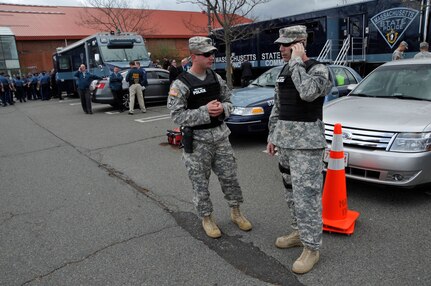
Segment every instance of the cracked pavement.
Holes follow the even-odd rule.
[[[136,135],[128,136],[126,143],[123,136],[116,136],[112,141],[109,134],[102,133],[99,139],[83,127],[90,123],[77,106],[72,107],[53,101],[47,102],[31,102],[27,104],[0,109],[0,132],[2,136],[0,143],[0,197],[0,274],[0,285],[215,285],[263,285],[267,284],[235,268],[180,226],[170,212],[182,207],[176,204],[188,204],[187,209],[193,209],[188,197],[167,195],[167,199],[149,191],[153,186],[145,184],[145,178],[135,177],[145,171],[133,171],[143,154],[135,150],[145,141],[160,140],[161,135],[153,135],[143,139]],[[124,159],[114,167],[111,163],[113,150],[117,157],[123,153]],[[89,129],[97,130],[101,121]],[[124,154],[124,148],[130,149],[130,155]],[[130,134],[134,129],[120,131]],[[155,165],[151,162],[147,162],[148,168]],[[117,148],[123,148],[116,154]]]

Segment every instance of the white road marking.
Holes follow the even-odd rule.
[[[77,105],[81,105],[81,103],[79,102],[75,103],[70,103],[69,105],[73,106]]]
[[[105,112],[105,114],[114,115],[114,114],[118,114],[121,112],[117,111],[107,111],[109,112]]]
[[[144,123],[151,122],[161,120],[170,119],[170,115],[161,115],[159,116],[148,117],[144,118],[137,119],[133,120],[137,122]]]

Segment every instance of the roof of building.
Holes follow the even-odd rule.
[[[0,27],[9,27],[15,35],[17,40],[44,40],[67,39],[80,39],[90,35],[102,31],[99,29],[95,29],[78,24],[80,20],[85,13],[86,9],[90,9],[93,14],[97,13],[97,8],[54,6],[20,5],[14,4],[4,4],[0,3]],[[148,23],[155,27],[143,36],[146,38],[187,38],[198,35],[205,35],[208,24],[208,18],[206,13],[201,12],[160,10],[150,10]],[[132,13],[142,11],[137,9],[129,9],[128,13]],[[244,24],[252,21],[244,17]],[[202,32],[197,32],[196,27],[199,27]]]

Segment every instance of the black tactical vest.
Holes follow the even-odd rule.
[[[285,65],[277,79],[277,83],[279,84],[279,92],[280,110],[279,119],[289,121],[315,122],[318,119],[322,120],[322,108],[324,101],[324,97],[320,97],[311,102],[309,102],[302,100],[292,80],[288,65]],[[321,63],[312,59],[305,62],[307,73],[314,66]]]
[[[204,81],[200,80],[195,76],[188,72],[181,73],[177,78],[185,84],[189,88],[190,92],[187,102],[187,109],[197,109],[201,106],[205,105],[211,101],[216,100],[221,101],[220,95],[221,89],[220,84],[214,71],[209,69],[206,71],[207,75]],[[214,117],[210,117],[212,123],[196,126],[194,126],[193,129],[207,129],[216,127],[221,125],[224,122]]]

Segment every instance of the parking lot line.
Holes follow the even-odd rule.
[[[158,116],[148,117],[137,119],[134,120],[134,121],[142,123],[145,123],[155,121],[167,119],[170,119],[170,115],[160,115]]]

